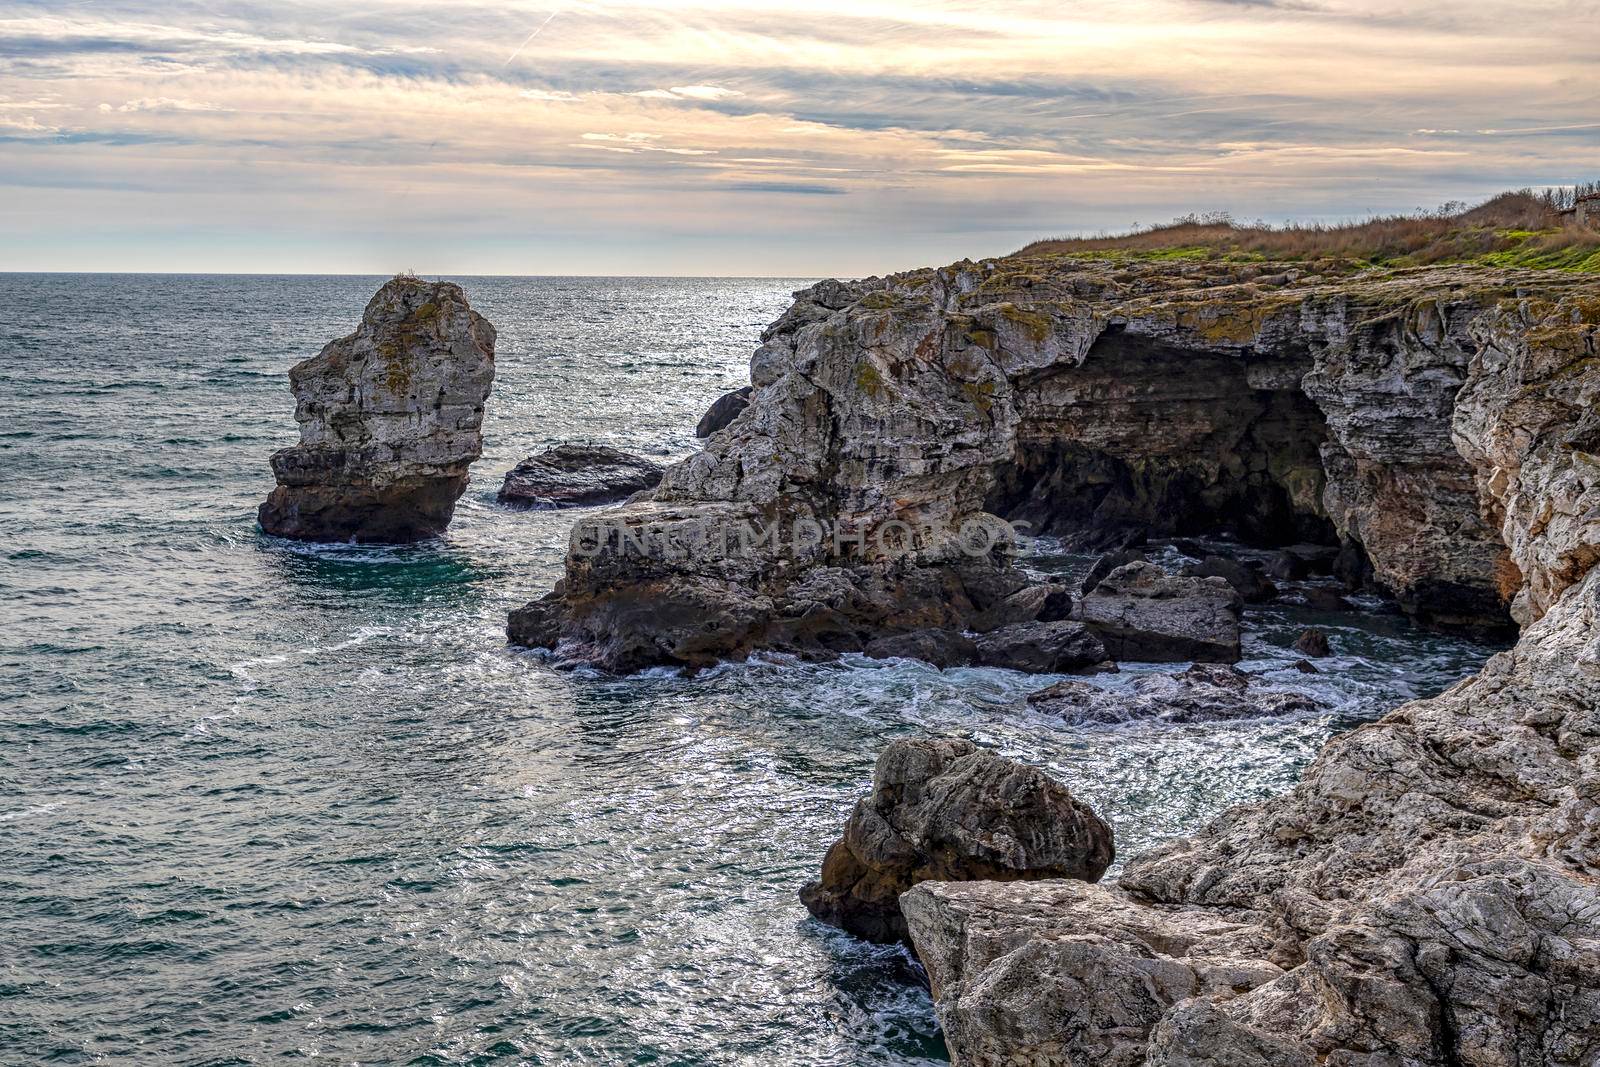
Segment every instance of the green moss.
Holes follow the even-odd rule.
[[[990,351],[994,351],[997,344],[995,336],[991,331],[979,328],[972,328],[967,333],[967,337],[970,343]]]
[[[868,395],[875,398],[884,390],[886,384],[882,376],[874,365],[869,362],[864,362],[859,365],[856,375],[857,386]]]
[[[993,405],[993,395],[996,387],[993,382],[985,381],[983,382],[962,382],[961,388],[969,401],[982,412],[986,414],[990,411]]]
[[[1051,334],[1053,325],[1051,319],[1047,316],[1020,308],[1011,303],[1004,303],[999,306],[999,315],[1016,325],[1034,344],[1043,344]]]
[[[858,302],[861,307],[871,310],[888,310],[897,306],[898,302],[894,294],[886,290],[877,290],[867,294]]]

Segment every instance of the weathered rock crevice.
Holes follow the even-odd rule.
[[[1070,544],[1096,549],[1141,538],[1219,534],[1249,543],[1272,546],[1305,542],[1337,544],[1336,534],[1321,505],[1324,486],[1321,452],[1328,439],[1327,419],[1299,386],[1314,362],[1304,351],[1281,358],[1187,350],[1112,326],[1092,343],[1081,365],[1054,367],[1024,376],[1012,385],[1019,418],[1012,458],[999,465],[985,508],[1009,519],[1026,522],[1031,533],[1063,536]]]

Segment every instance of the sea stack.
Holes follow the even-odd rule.
[[[468,481],[468,466],[481,455],[483,409],[494,375],[495,327],[472,309],[459,285],[401,276],[388,281],[368,303],[355,333],[329,343],[318,355],[291,368],[290,379],[301,436],[300,444],[274,452],[271,461],[278,485],[259,509],[258,520],[266,533],[300,540],[369,543],[409,543],[437,536],[445,530]]]

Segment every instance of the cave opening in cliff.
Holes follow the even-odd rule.
[[[1052,368],[1017,382],[1018,409],[1022,416],[1014,458],[998,468],[987,509],[1010,519],[1029,523],[1030,533],[1059,536],[1075,547],[1098,550],[1150,537],[1215,535],[1266,547],[1301,542],[1337,544],[1334,528],[1322,512],[1323,471],[1321,449],[1329,434],[1324,415],[1299,385],[1312,360],[1305,352],[1227,353],[1182,348],[1112,328],[1095,342],[1082,365]]]

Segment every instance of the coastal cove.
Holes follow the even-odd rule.
[[[495,500],[503,472],[558,441],[602,442],[665,464],[696,452],[695,423],[714,399],[747,381],[750,355],[805,280],[457,278],[499,335],[495,386],[484,416],[485,452],[444,538],[404,547],[306,546],[261,535],[254,511],[273,483],[266,456],[294,439],[286,368],[349,330],[382,278],[0,274],[0,452],[8,472],[0,585],[13,612],[5,629],[0,764],[13,787],[0,814],[0,890],[12,904],[13,951],[0,967],[0,1059],[218,1063],[283,1055],[428,1063],[508,1061],[922,1063],[947,1055],[919,971],[903,948],[869,945],[811,920],[796,898],[870,777],[878,750],[897,737],[951,734],[1048,771],[1113,825],[1122,858],[1198,829],[1230,806],[1281,794],[1329,737],[1476,671],[1493,647],[1423,630],[1374,600],[1336,614],[1291,601],[1245,608],[1243,668],[1324,702],[1317,714],[1226,722],[1068,726],[1025,700],[1058,677],[850,656],[824,664],[763,655],[684,675],[664,667],[629,676],[556,669],[545,654],[506,647],[505,616],[559,579],[573,512],[510,509]],[[1078,580],[1093,558],[1043,539],[1021,561],[1032,572]],[[1318,676],[1299,674],[1290,645],[1309,624],[1328,631],[1335,651]],[[1154,667],[1129,664],[1095,684],[1126,688]]]

